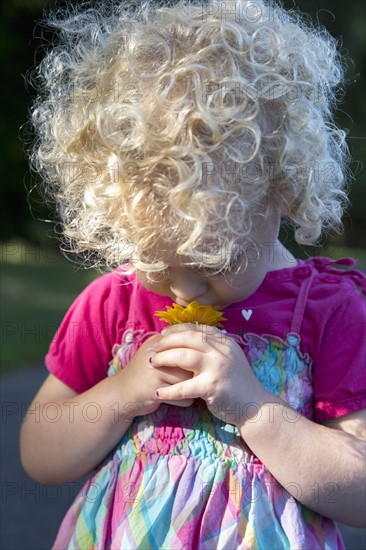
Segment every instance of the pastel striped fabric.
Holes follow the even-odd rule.
[[[183,408],[162,404],[154,414],[136,417],[122,440],[98,468],[79,493],[61,525],[53,549],[143,549],[206,550],[261,549],[265,550],[286,549],[345,549],[343,540],[333,521],[316,514],[292,497],[286,489],[280,485],[242,440],[237,429],[232,423],[234,416],[244,412],[239,410],[226,411],[226,423],[216,419],[207,409],[204,401],[197,399],[192,407]],[[247,356],[255,373],[267,390],[279,395],[290,403],[292,407],[307,416],[311,417],[311,360],[299,351],[299,337],[291,332],[286,341],[270,336],[247,335],[245,344]],[[126,331],[121,346],[114,349],[114,357],[107,374],[113,375],[128,362],[134,338],[130,331]],[[290,490],[301,490],[294,481]]]

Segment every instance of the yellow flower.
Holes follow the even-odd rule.
[[[211,326],[223,327],[220,321],[226,320],[221,312],[217,311],[219,306],[201,305],[197,302],[193,301],[185,308],[182,306],[175,303],[174,302],[173,307],[166,306],[166,311],[158,311],[154,314],[171,325],[181,323],[190,323],[203,324]]]

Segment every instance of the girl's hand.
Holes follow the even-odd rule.
[[[139,416],[149,414],[157,410],[164,399],[158,399],[156,393],[157,389],[188,380],[192,377],[192,372],[175,367],[154,369],[149,361],[149,359],[153,353],[153,345],[161,339],[161,334],[157,334],[146,340],[137,351],[129,363],[122,370],[118,375],[122,384],[128,388],[131,397],[131,401],[135,406],[135,416]],[[193,399],[189,399],[169,400],[169,404],[185,407],[192,405]]]
[[[193,378],[164,388],[158,387],[159,398],[165,402],[190,399],[199,397],[204,399],[211,413],[221,420],[239,426],[251,415],[255,415],[258,410],[258,405],[266,401],[266,391],[255,376],[242,349],[234,340],[222,333],[215,327],[185,323],[168,327],[164,330],[164,334],[161,339],[155,342],[152,366],[157,370],[177,367],[193,373]]]

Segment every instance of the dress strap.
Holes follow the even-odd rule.
[[[309,292],[315,273],[316,272],[307,267],[300,267],[297,271],[299,276],[303,276],[309,273],[309,277],[303,280],[298,295],[295,306],[291,323],[290,333],[300,334],[303,317]]]

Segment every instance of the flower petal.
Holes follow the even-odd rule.
[[[211,326],[216,326],[222,328],[223,326],[220,321],[227,320],[219,310],[219,306],[201,305],[197,302],[193,301],[185,308],[173,302],[173,308],[170,306],[166,306],[166,311],[158,311],[154,314],[166,322],[170,324],[185,323],[183,322],[205,324]]]

